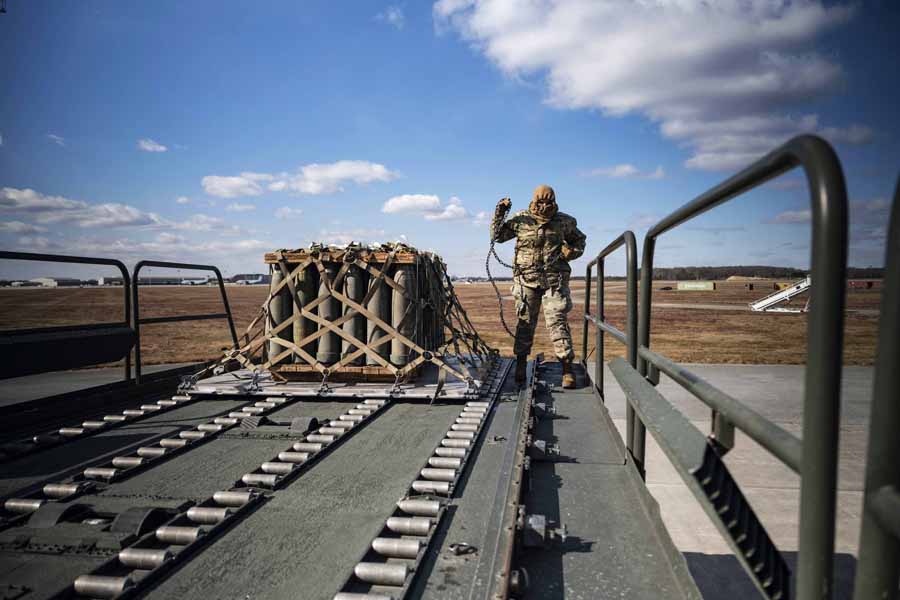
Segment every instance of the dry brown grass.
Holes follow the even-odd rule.
[[[651,332],[653,348],[679,362],[728,363],[802,364],[806,357],[806,316],[681,308],[654,308]],[[115,321],[122,318],[121,288],[86,288],[82,289],[0,289],[0,329]],[[180,362],[217,358],[231,340],[224,321],[202,321],[144,326],[142,330],[142,351],[145,364]],[[141,289],[141,313],[143,317],[221,312],[222,307],[217,288],[168,286]],[[488,283],[457,285],[456,290],[474,325],[487,342],[509,356],[513,343],[500,324],[495,294]],[[654,282],[653,303],[690,304],[744,304],[764,296],[772,287],[760,284],[751,292],[740,283],[723,283],[716,292],[683,292],[658,290],[673,282]],[[845,364],[866,365],[873,363],[878,326],[878,317],[849,312],[845,324]],[[228,286],[228,295],[239,335],[256,314],[268,291],[265,286]],[[605,286],[607,320],[624,330],[624,284],[614,280]],[[583,282],[572,282],[575,303],[570,318],[577,354],[581,354],[583,311]],[[879,290],[860,290],[847,292],[848,308],[876,309],[881,299]],[[552,348],[541,316],[533,350],[552,357]],[[622,346],[607,336],[605,358],[623,354]],[[514,310],[511,298],[503,301],[508,323],[514,327]],[[502,294],[509,297],[509,283],[499,283]]]

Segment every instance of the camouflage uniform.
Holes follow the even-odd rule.
[[[548,220],[539,218],[529,209],[514,214],[509,220],[504,220],[504,213],[495,214],[491,229],[494,240],[500,244],[516,237],[513,294],[516,302],[517,322],[514,351],[517,356],[526,355],[530,352],[538,316],[542,303],[545,317],[556,356],[561,360],[574,360],[572,338],[567,319],[572,303],[569,287],[570,267],[568,262],[581,256],[585,250],[586,237],[577,227],[576,219],[558,211]]]

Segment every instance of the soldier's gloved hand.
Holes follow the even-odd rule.
[[[568,246],[564,244],[561,249],[561,254],[564,260],[569,261],[574,260],[575,251]]]
[[[511,208],[512,204],[510,198],[502,198],[497,204],[495,210],[495,215],[503,215],[507,213]]]

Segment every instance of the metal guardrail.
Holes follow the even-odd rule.
[[[123,297],[124,319],[116,322],[83,324],[75,326],[53,327],[25,330],[18,330],[19,332],[38,333],[70,332],[70,333],[108,330],[112,327],[131,327],[131,313],[128,292],[130,285],[129,274],[126,267],[121,261],[113,259],[89,257],[6,251],[0,251],[0,260],[19,260],[73,264],[103,265],[116,267],[121,273],[123,278]],[[128,381],[131,377],[131,358],[130,351],[125,355],[125,373],[124,380]]]
[[[134,319],[133,326],[136,336],[134,351],[135,355],[135,382],[141,384],[141,349],[140,326],[144,324],[154,324],[200,320],[227,319],[235,350],[240,346],[238,340],[222,276],[218,268],[212,265],[208,265],[148,260],[142,260],[135,265],[132,276],[132,302],[134,310]],[[164,317],[140,318],[139,297],[139,276],[140,270],[145,267],[153,267],[207,271],[215,273],[221,294],[225,312],[221,313],[190,315],[180,315]]]
[[[855,600],[883,599],[892,600],[898,598],[898,580],[900,576],[900,472],[897,467],[897,460],[900,456],[900,401],[900,338],[897,334],[900,329],[900,181],[897,182],[887,239],[885,268],[879,328],[880,332],[876,360],[867,459],[862,521],[854,595]]]
[[[831,147],[821,138],[806,135],[794,138],[739,173],[670,214],[650,229],[644,240],[641,273],[637,357],[640,376],[653,378],[652,368],[659,369],[713,409],[714,433],[727,438],[735,425],[801,475],[800,534],[796,596],[802,600],[830,597],[832,587],[842,342],[844,314],[844,294],[847,251],[847,204],[845,183],[839,160]],[[653,264],[656,240],[661,235],[697,216],[797,166],[804,168],[810,188],[812,215],[812,257],[811,274],[814,282],[809,311],[802,441],[677,364],[650,350],[650,332]],[[761,592],[772,595],[763,579],[756,576],[755,580]],[[647,389],[632,385],[636,398],[648,397]],[[737,526],[736,538],[730,540],[737,551],[741,544],[741,527]],[[709,502],[714,502],[721,491],[706,487]],[[738,489],[729,487],[728,494],[737,494],[737,505],[745,506]],[[718,480],[728,479],[727,470],[718,469]],[[721,513],[735,508],[727,505],[714,507]],[[738,558],[751,570],[746,552]],[[691,470],[690,476],[699,477],[697,470]]]
[[[594,385],[601,398],[604,399],[604,375],[603,366],[605,333],[609,333],[613,338],[625,345],[628,363],[633,367],[637,368],[637,253],[635,236],[632,231],[626,230],[605,248],[592,260],[586,265],[583,333],[582,340],[582,362],[587,372],[588,366],[588,332],[589,324],[595,327]],[[623,246],[626,252],[626,331],[622,332],[605,319],[604,306],[604,288],[605,258]],[[635,422],[634,408],[628,403],[626,409],[626,447],[634,459],[639,471],[643,474],[643,453],[645,434],[644,426],[639,420]],[[596,290],[597,316],[590,314],[590,305],[592,278],[592,268],[597,266],[597,283]],[[637,440],[640,458],[635,457],[635,442]]]

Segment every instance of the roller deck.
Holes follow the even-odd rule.
[[[234,597],[331,599],[342,591],[398,598],[485,598],[514,594],[532,598],[607,597],[652,598],[698,598],[682,558],[666,535],[651,499],[625,452],[605,409],[589,389],[561,391],[555,364],[530,368],[530,384],[521,390],[511,381],[508,359],[498,367],[495,385],[483,392],[485,418],[451,495],[415,495],[442,501],[442,511],[403,587],[362,582],[353,574],[403,497],[409,497],[411,484],[460,417],[474,414],[460,401],[427,402],[397,398],[348,433],[317,462],[280,489],[262,490],[261,500],[195,550],[172,559],[164,572],[141,581],[142,571],[132,574],[139,583],[123,595],[153,598]],[[151,507],[180,512],[239,482],[241,477],[305,436],[296,427],[314,416],[322,423],[347,412],[360,398],[291,398],[265,414],[267,419],[231,428],[172,457],[59,504],[86,505],[108,521],[39,523],[36,514],[0,529],[0,574],[7,596],[26,598],[82,597],[71,586],[78,576],[99,571],[136,537],[110,534],[110,521],[129,510]],[[0,482],[5,497],[20,497],[121,455],[258,402],[257,396],[192,399],[166,412],[6,462]],[[548,531],[565,524],[566,536],[549,534],[537,544],[522,545],[520,511],[546,516]],[[559,446],[559,454],[548,461],[528,459],[527,444],[533,437]],[[522,585],[528,577],[528,591],[509,588]]]

